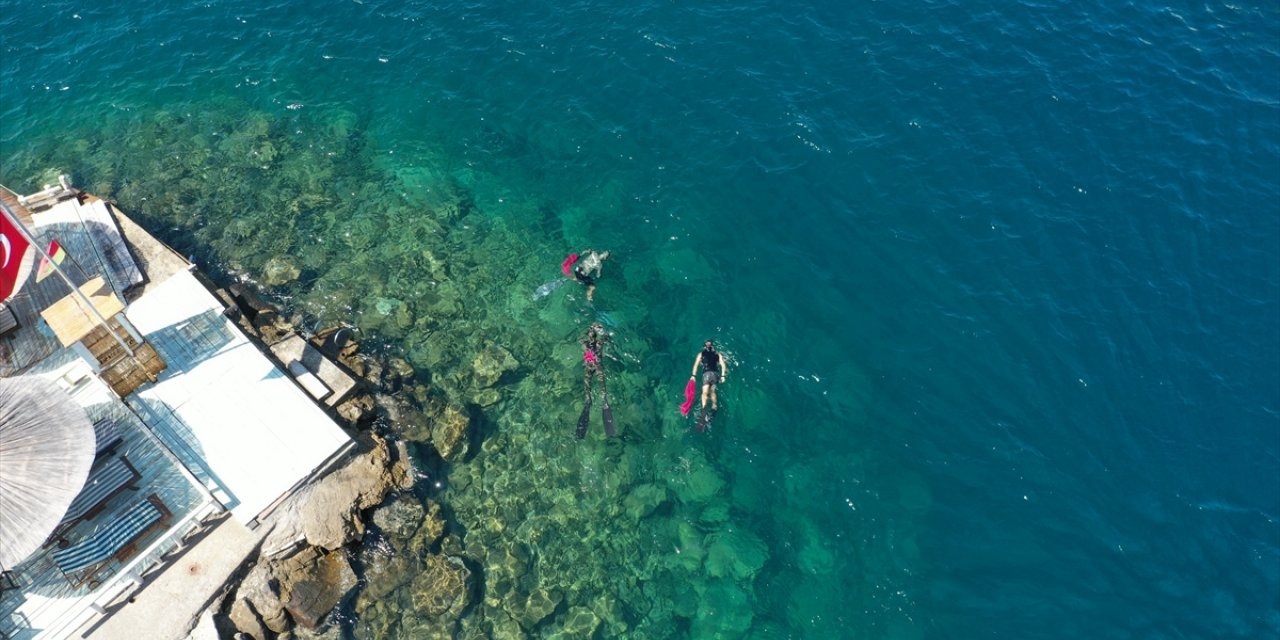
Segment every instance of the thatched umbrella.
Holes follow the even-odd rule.
[[[83,409],[64,391],[44,378],[24,376],[15,378],[0,379],[0,570],[9,570],[28,558],[57,526],[85,482],[95,455],[95,437],[93,427]]]

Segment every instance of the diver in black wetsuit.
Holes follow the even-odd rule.
[[[601,275],[603,261],[609,257],[609,251],[598,253],[589,247],[581,252],[582,259],[574,266],[572,271],[574,278],[587,287],[587,300],[592,302],[595,288],[595,281]]]
[[[607,333],[599,322],[594,322],[589,328],[585,336],[579,340],[584,350],[584,386],[587,402],[591,403],[591,394],[592,378],[598,379],[604,389],[605,382],[603,365],[604,349],[609,337]]]
[[[600,383],[601,398],[603,403],[602,414],[606,436],[611,438],[616,435],[612,413],[608,399],[605,374],[603,366],[604,350],[609,340],[608,334],[600,322],[594,322],[589,328],[586,335],[580,340],[584,350],[584,382],[585,404],[577,425],[576,436],[579,440],[585,437],[589,424],[589,417],[592,404],[592,379],[597,378]]]
[[[696,379],[699,365],[703,366],[701,404],[705,412],[708,396],[711,400],[711,408],[714,413],[717,409],[716,387],[726,378],[727,371],[725,358],[715,350],[713,341],[707,340],[704,344],[704,348],[695,359],[690,379]]]

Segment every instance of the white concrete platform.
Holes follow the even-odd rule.
[[[157,286],[129,307],[125,314],[148,340],[158,334],[205,339],[212,332],[220,339],[184,354],[169,348],[163,339],[152,342],[170,364],[155,384],[145,386],[135,394],[140,402],[169,410],[189,431],[189,444],[220,486],[210,488],[243,524],[251,521],[298,482],[306,478],[349,443],[351,439],[318,406],[221,314],[224,306],[190,273],[183,271]]]

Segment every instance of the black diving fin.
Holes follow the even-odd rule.
[[[584,438],[588,429],[590,412],[593,405],[589,397],[578,420],[576,432],[576,437],[580,439]]]
[[[602,418],[603,416],[604,427],[607,437],[615,437],[615,431],[612,411],[607,399],[607,395],[603,395],[603,399]]]

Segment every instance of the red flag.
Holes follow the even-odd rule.
[[[50,274],[54,272],[53,265],[60,265],[66,257],[66,252],[58,243],[56,239],[51,241],[46,252],[47,256],[42,256],[35,280],[39,282]]]
[[[25,282],[32,267],[32,257],[29,252],[30,244],[17,228],[7,215],[0,214],[0,301],[6,300],[18,291]]]
[[[679,407],[683,416],[688,416],[694,401],[696,385],[695,380],[691,378],[688,382],[685,389],[685,402]]]

